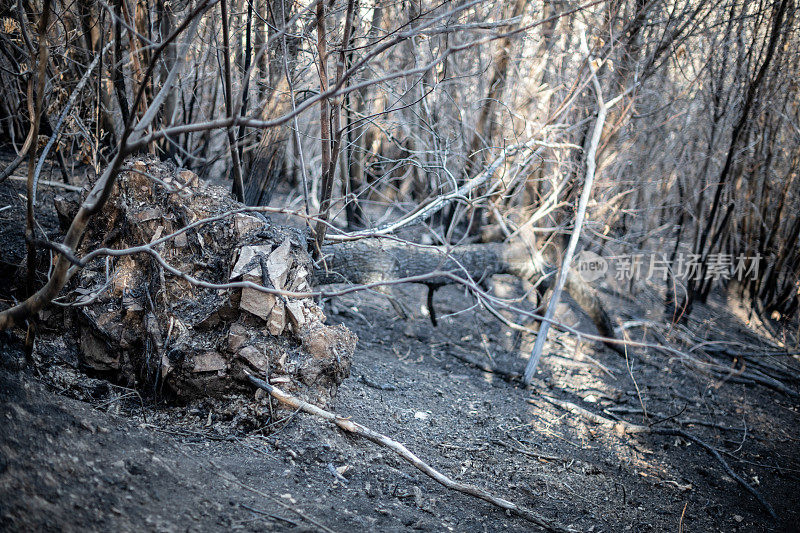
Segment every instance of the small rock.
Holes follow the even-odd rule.
[[[286,310],[290,321],[295,331],[299,331],[305,323],[306,321],[303,311],[303,305],[301,301],[295,300],[289,300],[286,304]]]
[[[266,355],[262,353],[262,351],[252,346],[245,346],[238,352],[237,356],[245,360],[254,368],[262,371],[266,371],[268,366],[268,361]]]
[[[193,370],[195,372],[207,372],[223,370],[226,365],[224,358],[217,352],[210,351],[200,355],[195,356]]]
[[[282,300],[276,299],[268,320],[268,330],[271,335],[278,336],[282,333],[285,327],[286,320],[285,305]]]
[[[268,321],[275,306],[279,302],[275,295],[263,292],[245,286],[242,290],[239,308],[249,312],[259,317],[263,320]],[[259,279],[253,276],[248,275],[243,279],[259,283]]]
[[[174,243],[176,247],[181,248],[186,247],[188,243],[188,239],[186,233],[184,232],[179,234],[174,238]]]
[[[240,249],[238,258],[231,272],[229,279],[232,280],[246,274],[254,275],[260,283],[261,277],[261,269],[259,261],[254,261],[254,259],[263,254],[269,254],[272,248],[271,245],[261,245],[259,246],[244,246]]]
[[[284,289],[287,279],[289,270],[293,262],[291,255],[291,243],[289,238],[286,238],[282,244],[270,254],[267,263],[267,268],[270,279],[276,289]]]
[[[228,336],[228,349],[232,352],[237,352],[248,339],[247,331],[245,327],[237,322],[231,325]]]
[[[254,230],[260,229],[263,224],[263,222],[254,216],[240,213],[234,216],[234,228],[238,236],[240,237]]]

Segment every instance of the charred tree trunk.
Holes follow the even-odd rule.
[[[365,174],[364,170],[367,147],[367,132],[369,125],[366,121],[356,130],[348,124],[348,133],[350,137],[350,154],[347,178],[348,185],[347,189],[351,196],[346,199],[345,209],[348,228],[352,230],[365,224],[366,220],[360,201],[360,196],[365,180]],[[369,87],[364,87],[355,92],[350,101],[350,111],[349,116],[358,120],[365,111],[369,91]],[[383,13],[383,7],[379,4],[374,6],[371,24],[367,38],[367,42],[376,42],[380,35]]]
[[[546,265],[540,254],[530,248],[522,239],[506,243],[473,244],[455,247],[418,247],[392,241],[375,239],[364,239],[359,241],[323,246],[323,253],[327,270],[319,267],[315,273],[316,284],[348,283],[361,284],[390,281],[426,275],[435,272],[450,272],[459,277],[479,280],[497,274],[510,274],[526,280],[541,280],[545,289],[554,281],[555,269]],[[613,322],[604,308],[596,291],[583,281],[578,274],[571,272],[566,281],[565,290],[591,319],[602,336],[615,338]],[[451,277],[439,276],[426,279],[424,283],[437,286],[455,283]],[[608,345],[617,350],[615,345]]]
[[[249,205],[263,205],[268,203],[284,167],[284,159],[289,132],[288,125],[266,129],[251,161],[248,175],[245,181],[245,203]],[[270,43],[266,54],[268,58],[266,86],[264,90],[266,101],[262,115],[265,120],[285,114],[291,109],[292,101],[288,86],[289,82],[288,76],[293,76],[299,44],[296,37],[286,35],[275,39]],[[273,0],[269,5],[270,30],[282,31],[292,17],[289,3],[279,0]]]

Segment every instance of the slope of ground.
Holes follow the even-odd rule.
[[[762,387],[716,382],[661,354],[630,354],[628,363],[610,351],[556,337],[534,386],[528,390],[464,363],[463,358],[519,371],[530,340],[509,331],[464,304],[463,295],[453,288],[437,292],[438,311],[446,315],[436,329],[421,315],[407,323],[396,319],[383,297],[366,293],[329,304],[332,322],[344,321],[360,338],[351,378],[342,385],[332,409],[398,439],[446,475],[476,484],[580,531],[663,530],[741,531],[790,529],[798,522],[797,401]],[[4,370],[0,384],[2,429],[0,437],[0,519],[6,530],[39,529],[263,530],[278,529],[386,530],[527,531],[531,525],[469,497],[447,491],[398,459],[390,451],[348,436],[303,413],[277,412],[272,435],[236,426],[223,406],[209,402],[183,407],[142,408],[133,394],[63,372],[63,364],[45,369],[42,377]],[[543,394],[574,402],[594,412],[642,423],[642,403],[653,423],[668,415],[687,422],[683,428],[720,450],[736,472],[758,489],[782,518],[778,524],[700,447],[677,437],[618,435],[542,400]],[[413,287],[402,292],[406,302],[421,304],[425,295]],[[714,309],[718,331],[736,326],[720,319],[723,309]],[[59,393],[85,398],[78,402]]]
[[[796,530],[800,519],[797,494],[800,487],[797,361],[791,356],[764,356],[778,343],[760,323],[748,324],[737,303],[717,298],[695,310],[687,326],[670,326],[661,313],[659,299],[645,288],[633,297],[619,298],[607,290],[603,299],[632,339],[665,342],[680,347],[688,357],[651,349],[630,348],[627,359],[599,345],[553,332],[533,386],[526,389],[500,372],[487,372],[478,367],[522,372],[534,336],[505,328],[457,287],[442,288],[434,296],[440,324],[434,328],[427,316],[423,288],[408,285],[395,291],[413,312],[409,321],[399,320],[384,296],[366,291],[325,303],[330,323],[343,323],[360,337],[351,371],[330,408],[402,442],[431,465],[457,480],[474,483],[559,523],[583,531],[753,531]],[[284,410],[261,394],[178,406],[142,399],[137,392],[84,376],[75,366],[74,346],[56,342],[44,351],[36,366],[24,368],[20,342],[3,333],[0,344],[0,530],[304,531],[313,530],[529,531],[532,525],[477,500],[446,490],[379,446],[347,435],[307,415]],[[719,451],[735,473],[760,492],[781,518],[777,521],[698,444],[677,436],[623,435],[564,409],[564,400],[607,418],[684,430]],[[0,213],[0,243],[4,245],[3,271],[9,278],[22,258],[20,223],[22,182],[6,182],[0,189],[2,204],[12,206]],[[497,277],[492,290],[501,297],[522,297],[523,290],[516,281]],[[563,322],[591,332],[591,322],[565,304],[557,315]],[[48,233],[57,226],[53,211],[43,210],[40,222]],[[723,376],[697,364],[711,361],[730,369]],[[752,374],[778,376],[782,382],[753,383]],[[42,205],[52,205],[52,190],[44,190]],[[534,308],[524,297],[518,305]]]

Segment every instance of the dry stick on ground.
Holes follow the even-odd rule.
[[[407,449],[404,445],[349,419],[323,409],[290,395],[262,380],[249,375],[250,382],[257,387],[265,390],[278,400],[285,404],[334,423],[343,430],[363,437],[390,449],[419,470],[447,488],[484,500],[495,506],[508,511],[537,525],[551,531],[564,532],[569,530],[507,500],[495,496],[488,492],[473,485],[457,482],[428,465]]]
[[[773,519],[778,520],[778,516],[773,508],[756,489],[736,473],[732,469],[716,449],[697,437],[682,430],[670,428],[658,428],[633,424],[622,420],[613,420],[594,413],[573,403],[561,400],[545,395],[540,395],[541,398],[563,409],[586,419],[599,425],[612,429],[619,434],[654,434],[668,436],[677,436],[693,442],[701,447],[718,460],[728,475],[735,480],[757,500]],[[533,398],[528,401],[533,403]]]

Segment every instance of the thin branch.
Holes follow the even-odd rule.
[[[588,203],[591,195],[596,169],[596,158],[598,148],[609,107],[603,99],[601,87],[597,78],[597,70],[590,55],[588,59],[598,107],[597,116],[586,156],[586,171],[584,185],[579,200],[573,229],[558,274],[556,284],[546,310],[545,319],[552,319],[561,297],[579,239]],[[544,347],[549,327],[549,321],[544,321],[538,333],[531,355],[524,372],[523,380],[526,384],[530,384],[535,372]],[[588,54],[585,32],[581,36],[582,49]],[[629,89],[610,101],[609,104],[613,105],[632,89]]]
[[[437,196],[434,200],[426,204],[420,205],[417,209],[395,221],[371,230],[365,230],[339,235],[332,235],[327,238],[331,241],[340,242],[356,240],[367,237],[373,237],[387,235],[414,223],[421,223],[446,207],[454,201],[467,198],[470,192],[482,186],[486,181],[490,179],[505,162],[507,157],[511,154],[537,144],[536,140],[506,148],[500,154],[485,170],[464,184],[456,190],[446,194]]]

